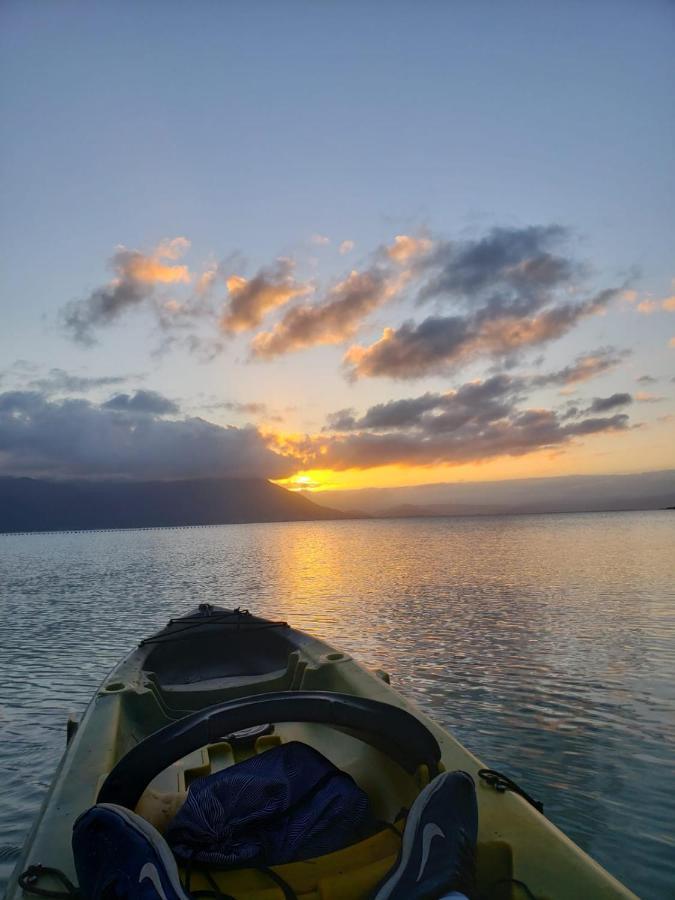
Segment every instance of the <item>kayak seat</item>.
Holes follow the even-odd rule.
[[[145,659],[143,667],[146,672],[153,672],[159,684],[163,687],[193,685],[219,679],[235,679],[257,677],[287,669],[289,656],[296,647],[280,630],[242,630],[226,632],[218,631],[212,634],[201,633],[192,637],[156,644]]]
[[[306,661],[300,659],[300,652],[295,650],[288,654],[284,666],[261,674],[243,674],[218,676],[198,681],[167,683],[155,672],[145,671],[145,681],[148,688],[157,696],[161,705],[169,710],[197,710],[214,704],[223,699],[240,697],[252,694],[294,690],[300,686],[303,674],[307,666]]]

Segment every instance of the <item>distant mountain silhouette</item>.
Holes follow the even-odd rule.
[[[352,518],[351,514],[324,507],[262,479],[216,479],[142,482],[74,481],[61,482],[26,478],[0,477],[0,532],[57,531],[284,521],[317,520]]]

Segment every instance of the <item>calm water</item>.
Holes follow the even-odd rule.
[[[166,530],[0,537],[0,784],[0,875],[6,880],[63,749],[67,713],[80,713],[103,675],[143,636],[202,601],[246,606],[258,614],[281,617],[348,650],[368,664],[389,670],[394,685],[415,698],[490,765],[509,772],[545,804],[547,815],[599,861],[646,899],[675,895],[675,513],[652,513],[281,524]]]

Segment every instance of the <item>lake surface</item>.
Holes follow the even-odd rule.
[[[65,722],[69,712],[79,715],[106,672],[144,636],[201,602],[241,605],[258,614],[282,618],[341,647],[369,665],[389,671],[393,685],[414,698],[489,765],[507,772],[544,803],[547,815],[602,864],[644,898],[674,897],[675,877],[675,512],[461,518],[246,525],[187,529],[0,536],[0,885],[6,881],[65,745]]]

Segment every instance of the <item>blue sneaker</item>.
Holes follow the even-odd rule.
[[[89,809],[78,818],[74,825],[72,843],[74,858],[81,894],[84,900],[172,900],[191,900],[181,884],[175,859],[162,835],[148,822],[128,809],[112,804],[99,804]]]
[[[475,893],[475,850],[478,826],[478,814],[474,781],[466,772],[456,771],[439,775],[417,797],[410,811],[406,822],[398,861],[375,892],[373,900],[436,900],[448,896],[462,896],[471,899]]]

